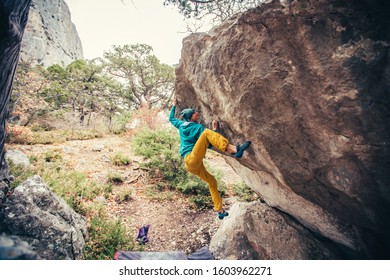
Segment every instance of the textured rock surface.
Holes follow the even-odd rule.
[[[20,57],[22,61],[30,62],[34,64],[40,64],[46,67],[54,64],[58,64],[64,66],[77,59],[83,59],[83,54],[82,45],[75,26],[71,21],[71,15],[68,7],[64,0],[55,0],[51,1],[41,0],[34,0],[30,10],[29,17],[22,42],[22,47]]]
[[[4,234],[0,234],[0,260],[36,260],[41,259],[35,251],[25,242],[21,240],[16,236],[8,236]]]
[[[222,133],[235,143],[248,139],[253,141],[252,147],[241,160],[229,158],[229,162],[250,187],[254,189],[267,204],[289,215],[313,234],[313,239],[327,240],[343,258],[386,258],[390,257],[389,230],[390,181],[389,142],[390,107],[389,88],[390,75],[389,54],[389,8],[375,4],[381,1],[324,1],[292,1],[291,7],[283,7],[277,1],[246,12],[215,28],[207,34],[194,34],[184,39],[181,59],[177,70],[176,90],[180,108],[192,106],[200,110],[207,122],[216,117],[222,124]],[[263,240],[260,238],[254,241],[261,249]]]
[[[24,167],[28,167],[30,166],[30,162],[28,157],[22,152],[17,150],[7,150],[5,156],[7,161],[11,161],[12,163],[16,165],[20,165]]]
[[[276,210],[261,202],[245,203],[241,202],[235,204],[230,210],[229,218],[224,219],[222,225],[213,238],[210,245],[210,249],[216,258],[223,259],[280,259],[284,260],[289,259],[336,259],[341,258],[331,249],[327,248],[327,244],[313,238],[312,233],[287,215],[282,215]]]
[[[26,242],[44,259],[81,259],[87,231],[87,224],[83,217],[72,210],[65,202],[50,191],[39,176],[34,176],[15,188],[14,192],[8,197],[1,210],[1,214],[3,221],[4,231],[10,234],[18,236],[22,240]]]

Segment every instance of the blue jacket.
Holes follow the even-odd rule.
[[[170,111],[169,120],[179,131],[180,139],[180,154],[183,158],[192,151],[193,147],[205,128],[200,124],[193,122],[189,122],[180,120],[175,118],[175,111],[176,107],[174,105]]]

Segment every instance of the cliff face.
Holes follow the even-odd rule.
[[[295,232],[298,226],[304,229],[306,238],[322,244],[308,246],[308,251],[325,246],[330,252],[325,253],[330,258],[388,258],[390,247],[389,235],[390,177],[389,129],[390,117],[389,11],[386,5],[379,6],[380,1],[352,1],[325,0],[321,1],[291,1],[290,6],[282,6],[277,0],[248,11],[216,27],[207,34],[194,34],[184,39],[181,60],[176,72],[176,89],[180,109],[191,106],[201,110],[204,120],[218,119],[222,126],[222,132],[233,144],[252,139],[252,147],[240,161],[228,156],[227,160],[252,189],[256,191],[275,215],[280,215],[279,228],[286,224]],[[250,228],[242,229],[242,240],[256,258],[322,258],[311,254],[288,255],[289,246],[282,250],[275,237],[271,242],[265,234],[278,236],[278,226],[267,222],[263,207],[252,207],[250,218]],[[214,242],[214,252],[221,257],[241,258],[239,252],[235,255],[219,242]],[[289,238],[284,226],[282,239]],[[271,249],[278,246],[280,255]],[[244,232],[251,231],[251,237]]]
[[[77,59],[83,59],[83,54],[82,45],[75,26],[71,21],[71,17],[69,9],[64,0],[55,0],[51,1],[41,0],[33,0],[30,10],[29,17],[25,32],[23,37],[20,58],[23,61],[30,62],[33,64],[40,64],[47,67],[54,64],[58,64],[64,66]]]

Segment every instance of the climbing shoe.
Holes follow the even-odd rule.
[[[237,152],[232,155],[237,158],[241,158],[245,150],[251,145],[251,141],[248,141],[238,146],[237,147]]]
[[[228,212],[224,211],[223,212],[219,212],[218,214],[218,218],[221,220],[225,217],[229,215]]]

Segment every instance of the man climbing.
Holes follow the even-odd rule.
[[[250,145],[252,141],[247,141],[240,145],[236,146],[229,143],[230,141],[215,131],[218,127],[218,122],[213,119],[212,126],[212,130],[203,127],[203,125],[199,124],[200,118],[199,113],[191,108],[184,109],[181,113],[181,115],[184,121],[175,118],[175,113],[177,102],[175,98],[169,117],[169,121],[179,130],[180,138],[180,154],[184,159],[185,169],[189,172],[197,176],[204,181],[208,183],[211,196],[214,206],[214,210],[218,212],[219,219],[222,219],[229,214],[222,207],[222,199],[218,190],[218,186],[215,177],[208,173],[203,163],[203,159],[210,144],[214,147],[222,152],[226,152],[231,155],[237,158],[241,158],[244,152]]]

